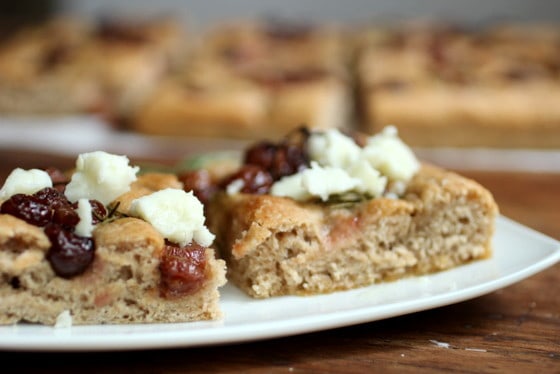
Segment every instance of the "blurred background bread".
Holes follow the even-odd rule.
[[[504,0],[464,2],[391,0],[338,2],[331,0],[320,2],[287,0],[283,2],[239,0],[221,8],[203,1],[162,0],[156,4],[146,1],[48,1],[40,2],[24,1],[0,5],[0,28],[4,31],[0,40],[0,116],[62,116],[70,114],[96,115],[119,131],[167,137],[245,139],[276,137],[299,125],[322,128],[337,127],[372,132],[392,123],[410,145],[420,147],[472,147],[556,149],[560,147],[560,57],[560,3]]]

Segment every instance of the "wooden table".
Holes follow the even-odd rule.
[[[355,326],[296,336],[248,343],[195,348],[142,351],[91,353],[46,353],[0,352],[2,367],[14,367],[19,372],[72,373],[126,372],[137,373],[192,373],[196,372],[289,373],[305,372],[332,373],[396,372],[405,373],[456,371],[470,373],[488,372],[499,373],[560,373],[560,263],[551,268],[509,287],[475,299],[448,306],[403,316]],[[493,192],[501,210],[502,214],[560,240],[560,174],[544,174],[480,171],[460,171],[465,175],[479,181]],[[2,181],[10,170],[18,166],[27,168],[51,165],[65,168],[73,165],[71,158],[0,150],[0,177]]]

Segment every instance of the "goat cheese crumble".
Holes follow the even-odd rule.
[[[331,196],[354,192],[372,198],[383,196],[389,183],[400,186],[405,185],[421,167],[412,150],[398,137],[397,129],[393,126],[388,126],[379,133],[369,137],[364,148],[358,146],[353,139],[343,134],[337,128],[311,134],[307,144],[311,162],[311,166],[295,174],[284,177],[273,184],[270,191],[271,195],[290,197],[297,200],[306,200],[317,197],[326,202]],[[391,197],[395,197],[395,191],[391,191]],[[404,189],[400,187],[398,192],[403,193]]]
[[[192,240],[196,241],[199,245],[207,247],[211,245],[214,239],[214,235],[208,230],[204,224],[205,219],[203,204],[190,192],[186,192],[179,189],[167,188],[133,200],[131,206],[130,211],[132,215],[143,219],[152,224],[165,238],[182,246],[189,244]]]
[[[139,171],[139,167],[133,167],[129,166],[129,159],[125,156],[111,154],[101,151],[95,151],[95,152],[80,154],[77,159],[76,164],[76,170],[66,188],[65,193],[66,196],[72,203],[82,198],[97,200],[106,205],[124,193],[130,191],[130,184],[136,180],[136,175]]]
[[[0,191],[0,200],[5,200],[18,193],[25,194],[32,194],[44,188],[53,186],[52,181],[48,173],[39,169],[35,169],[25,170],[21,168],[15,168],[9,175]]]

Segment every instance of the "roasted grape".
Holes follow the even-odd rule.
[[[294,174],[309,165],[309,157],[307,153],[306,144],[309,134],[303,127],[291,133],[280,144],[275,144],[267,141],[258,143],[246,150],[244,157],[244,164],[249,165],[256,165],[269,172],[275,181],[285,176]]]
[[[217,187],[213,182],[211,176],[208,171],[202,169],[198,170],[195,170],[182,173],[178,176],[179,180],[183,183],[183,189],[188,192],[188,191],[192,191],[193,193],[203,204],[208,203],[216,191]]]
[[[52,211],[48,204],[36,197],[31,195],[21,194],[15,194],[5,201],[4,201],[0,207],[0,213],[8,214],[21,219],[30,224],[41,227],[45,226],[51,221],[52,215]]]
[[[81,237],[59,225],[53,224],[45,226],[45,233],[51,242],[51,246],[46,255],[46,257],[55,273],[60,277],[69,278],[83,273],[93,261],[95,248],[93,239],[88,237]]]
[[[245,165],[238,170],[238,171],[231,175],[222,182],[222,187],[225,188],[232,183],[236,181],[240,181],[241,185],[238,191],[243,193],[266,194],[270,189],[274,181],[270,173],[261,167],[256,165]]]
[[[49,174],[53,184],[53,188],[54,188],[60,192],[64,192],[66,185],[70,180],[61,170],[53,167],[49,167],[44,170]]]
[[[197,291],[202,287],[207,276],[206,269],[207,261],[206,259],[205,248],[193,242],[185,247],[180,247],[169,242],[166,242],[160,263],[161,281],[160,290],[162,295],[167,298],[179,297],[185,295],[191,294]]]

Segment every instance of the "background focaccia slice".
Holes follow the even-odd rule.
[[[304,124],[320,129],[337,128],[346,128],[346,120],[350,114],[349,92],[342,81],[336,77],[327,75],[319,78],[313,78],[308,81],[281,83],[274,87],[265,87],[250,81],[245,81],[230,76],[218,83],[206,83],[197,87],[177,80],[169,80],[163,83],[139,106],[130,124],[131,128],[142,133],[169,136],[185,136],[248,139],[280,136]]]
[[[297,202],[291,199],[266,195],[237,194],[220,196],[210,205],[208,216],[210,228],[217,234],[216,243],[228,266],[228,279],[251,296],[261,298],[281,295],[324,293],[370,285],[377,282],[448,269],[478,259],[490,256],[494,222],[498,209],[491,194],[475,182],[432,166],[425,165],[410,183],[403,199],[380,198],[358,203],[351,207]]]
[[[527,147],[553,148],[560,146],[560,110],[556,104],[560,97],[560,83],[557,66],[560,31],[557,27],[541,28],[536,26],[490,27],[480,29],[475,32],[450,25],[427,24],[419,26],[401,25],[369,32],[358,48],[356,68],[363,129],[374,132],[389,124],[396,125],[402,138],[412,146],[437,146],[519,148]]]
[[[0,324],[10,324],[24,321],[52,325],[63,311],[69,311],[74,324],[182,322],[217,319],[221,317],[218,288],[226,282],[224,262],[215,258],[214,249],[205,249],[206,265],[206,278],[201,288],[194,293],[172,298],[162,296],[160,262],[165,239],[148,223],[136,218],[126,217],[99,224],[94,231],[93,236],[96,246],[94,261],[83,274],[67,279],[56,276],[45,257],[51,244],[42,229],[9,215],[1,214],[0,222]],[[122,205],[118,210],[125,211],[133,198],[142,196],[162,188],[180,186],[176,177],[162,174],[141,175],[133,184],[131,191],[120,198]]]
[[[35,115],[74,114],[94,112],[102,106],[103,96],[98,83],[83,67],[76,64],[76,58],[81,47],[89,37],[90,27],[85,23],[63,18],[55,18],[37,25],[22,27],[4,40],[0,47],[0,113],[11,115]]]
[[[216,28],[202,37],[200,44],[194,46],[184,65],[140,105],[129,125],[135,130],[149,134],[257,139],[267,136],[280,136],[301,125],[317,128],[345,127],[352,109],[347,68],[338,33],[325,27],[305,28],[298,33],[287,30],[269,29],[266,24],[246,22]]]

